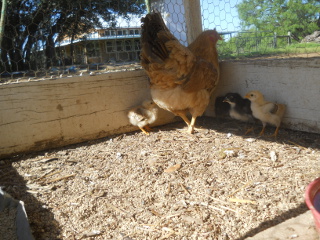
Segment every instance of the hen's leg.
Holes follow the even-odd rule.
[[[188,126],[190,126],[190,122],[186,115],[183,113],[178,113],[177,115],[181,117],[185,122]]]
[[[197,117],[192,116],[191,122],[188,128],[188,133],[193,134],[194,133],[194,129],[195,123]]]

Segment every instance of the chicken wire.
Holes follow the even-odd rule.
[[[292,57],[320,57],[320,31],[316,31],[303,39],[297,40],[289,28],[285,33],[277,33],[277,31],[258,30],[253,27],[246,27],[240,19],[238,11],[238,6],[244,2],[244,0],[199,0],[200,4],[200,14],[202,25],[202,30],[213,29],[215,28],[224,39],[218,42],[219,60],[239,59],[257,57],[281,56]],[[186,13],[188,10],[186,6],[186,0],[158,0],[152,2],[151,9],[156,9],[160,11],[169,29],[185,46],[192,41],[188,41],[186,32],[188,32],[187,19]],[[318,24],[320,27],[320,15],[316,14]],[[192,9],[189,11],[197,11],[197,9]]]
[[[2,14],[3,24],[0,28],[1,54],[0,72],[2,81],[8,78],[27,78],[31,80],[35,78],[60,78],[72,75],[92,74],[99,72],[118,71],[121,67],[127,69],[134,68],[139,59],[140,45],[140,19],[146,12],[145,0],[119,0],[85,1],[81,0],[67,1],[59,0],[55,1],[33,0],[1,0],[6,6],[6,10],[2,5]]]
[[[224,40],[218,42],[219,60],[253,57],[263,57],[280,53],[292,56],[320,56],[319,37],[318,44],[310,50],[307,45],[307,41],[294,47],[289,47],[297,43],[290,32],[281,35],[271,31],[252,31],[252,29],[244,29],[240,20],[237,7],[244,0],[198,0],[201,9],[188,9],[190,0],[156,0],[152,1],[136,0],[125,1],[121,0],[86,1],[79,0],[73,1],[57,1],[53,3],[40,0],[16,0],[12,1],[2,0],[2,8],[0,32],[1,49],[0,82],[6,82],[11,79],[36,79],[55,78],[78,75],[103,73],[141,68],[139,64],[141,24],[140,19],[147,13],[147,9],[160,11],[170,31],[186,46],[193,40],[188,37],[188,32],[194,19],[188,19],[187,11],[199,11],[203,30],[216,28]],[[3,8],[6,2],[7,8]]]

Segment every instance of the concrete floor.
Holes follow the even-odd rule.
[[[287,239],[302,240],[320,240],[320,233],[317,232],[311,211],[308,211],[294,218],[292,218],[275,226],[265,230],[259,233],[252,237],[247,238],[246,240],[283,240]]]

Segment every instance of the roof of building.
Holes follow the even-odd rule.
[[[73,43],[81,42],[86,41],[108,40],[115,40],[120,39],[118,40],[131,39],[138,39],[141,37],[140,32],[140,28],[110,28],[106,29],[96,29],[96,31],[95,32],[83,35],[83,37],[76,39],[73,40]],[[65,46],[71,44],[71,38],[69,38],[62,41],[56,43],[57,46]],[[124,32],[126,33],[118,34],[119,29],[120,30],[139,30],[139,32],[130,33]],[[114,34],[106,35],[102,35],[100,34],[103,30],[108,31],[115,31]]]

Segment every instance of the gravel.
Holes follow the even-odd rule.
[[[187,134],[185,124],[180,122],[158,127],[148,136],[140,132],[127,133],[71,146],[1,160],[0,169],[0,185],[14,198],[24,201],[31,228],[36,239],[121,239],[125,240],[152,239],[244,239],[280,222],[307,211],[304,201],[304,191],[307,184],[320,175],[320,136],[316,134],[281,129],[277,139],[257,136],[261,129],[260,124],[255,126],[255,132],[245,136],[246,128],[251,126],[231,120],[221,120],[213,118],[203,117],[198,119],[196,133],[192,135]],[[267,128],[267,134],[272,134],[275,128]]]

